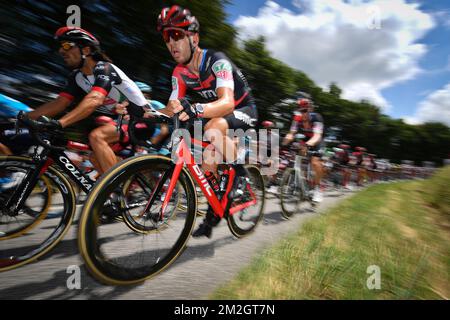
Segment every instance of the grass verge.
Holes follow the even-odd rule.
[[[375,185],[343,201],[336,207],[304,224],[299,231],[286,237],[277,244],[261,253],[249,266],[241,271],[234,280],[215,291],[209,298],[214,299],[450,299],[450,190],[450,166],[438,171],[431,179]],[[369,266],[378,266],[380,271],[380,289],[369,289],[367,284],[377,284],[374,272]]]

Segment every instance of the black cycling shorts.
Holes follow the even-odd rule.
[[[258,119],[258,115],[257,111],[256,106],[246,106],[233,111],[234,112],[224,117],[228,124],[229,129],[239,129],[246,130],[255,127]]]
[[[257,122],[258,116],[256,106],[247,106],[235,110],[230,114],[223,117],[227,122],[229,129],[239,129],[246,130],[255,127]],[[212,119],[206,118],[201,119],[203,127]]]

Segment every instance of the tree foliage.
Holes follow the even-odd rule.
[[[162,7],[172,5],[176,1],[163,1],[135,0],[130,4],[120,1],[85,0],[35,1],[18,0],[13,2],[1,1],[0,7],[0,92],[18,99],[34,107],[54,97],[62,87],[68,73],[55,50],[53,35],[57,28],[66,24],[69,15],[66,11],[68,6],[75,4],[81,8],[81,25],[96,35],[107,53],[119,67],[135,80],[145,81],[153,85],[155,98],[165,103],[170,93],[170,77],[174,64],[156,28],[157,17]],[[416,161],[430,160],[440,163],[442,158],[449,158],[450,144],[450,129],[441,123],[429,123],[414,126],[382,114],[379,108],[366,101],[355,102],[340,98],[342,91],[333,81],[326,91],[319,87],[303,72],[292,68],[272,57],[266,47],[264,37],[241,42],[236,39],[237,31],[227,22],[224,7],[228,0],[179,0],[177,4],[188,7],[201,23],[201,47],[224,51],[242,70],[248,79],[256,101],[261,121],[268,119],[278,121],[288,127],[295,109],[294,103],[299,91],[309,93],[318,107],[317,111],[324,116],[326,126],[338,129],[339,139],[349,141],[353,146],[362,145],[382,157],[397,161],[404,159]]]

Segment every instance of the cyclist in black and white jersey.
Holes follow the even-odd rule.
[[[73,70],[64,89],[55,100],[48,102],[28,114],[33,120],[42,115],[54,117],[64,112],[70,105],[76,105],[58,120],[51,120],[51,125],[57,129],[83,126],[88,131],[89,143],[94,153],[92,161],[99,173],[103,173],[118,161],[110,145],[119,142],[120,136],[114,124],[110,122],[96,123],[96,117],[103,115],[115,118],[114,107],[117,103],[128,100],[128,110],[138,115],[143,114],[143,109],[148,103],[136,84],[122,71],[116,66],[111,61],[101,50],[99,41],[88,31],[75,27],[61,27],[55,34],[55,40],[59,42],[59,53],[63,58],[66,66]]]

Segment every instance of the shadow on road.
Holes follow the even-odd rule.
[[[133,290],[140,285],[128,286],[105,286],[94,280],[87,272],[85,268],[81,265],[80,269],[81,289],[68,289],[67,282],[71,274],[63,270],[55,272],[52,278],[41,282],[37,281],[33,282],[29,282],[15,286],[9,287],[0,291],[0,300],[13,299],[43,299],[36,296],[54,291],[56,292],[51,296],[46,295],[44,299],[73,299],[102,300],[108,300],[113,299],[123,294]],[[105,292],[105,290],[99,291],[98,288],[111,289]]]

